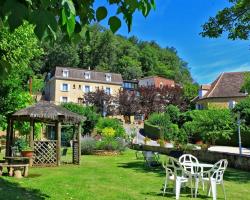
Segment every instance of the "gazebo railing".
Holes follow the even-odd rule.
[[[34,141],[34,151],[33,162],[33,166],[56,166],[57,164],[57,140],[48,140],[44,141]]]

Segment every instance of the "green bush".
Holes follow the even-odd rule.
[[[149,123],[153,125],[160,126],[160,127],[163,126],[163,127],[170,124],[171,123],[170,118],[171,117],[167,114],[163,113],[153,113],[149,116],[148,121]]]
[[[95,107],[89,106],[85,106],[74,103],[63,103],[62,106],[70,111],[86,117],[86,121],[84,123],[82,127],[83,129],[84,134],[91,134],[91,133],[94,128],[100,117],[100,116],[96,111]]]
[[[81,154],[84,155],[88,155],[93,153],[93,152],[96,148],[96,141],[95,139],[91,137],[86,135],[81,141]]]
[[[215,144],[216,141],[221,138],[226,139],[230,139],[230,136],[233,134],[234,130],[234,121],[229,109],[214,109],[212,110],[196,110],[188,112],[186,116],[188,116],[187,118],[191,119],[191,121],[186,122],[183,126],[184,130],[191,135],[197,135],[197,133],[200,135],[204,142]]]
[[[99,119],[95,127],[97,132],[97,133],[102,134],[103,130],[106,128],[113,128],[115,131],[115,136],[113,137],[120,137],[124,138],[125,136],[125,130],[122,125],[120,121],[116,119],[106,118],[99,118]]]
[[[172,105],[168,105],[165,109],[165,113],[169,115],[170,119],[171,122],[175,124],[178,124],[179,123],[180,113],[180,109],[176,106]]]

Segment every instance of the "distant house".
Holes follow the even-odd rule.
[[[164,87],[162,86],[175,87],[175,81],[170,79],[162,78],[164,77],[154,76],[148,76],[150,77],[146,77],[139,79],[139,85],[140,87],[144,86],[142,87],[153,86],[159,88]]]
[[[220,75],[211,85],[201,85],[199,91],[199,95],[193,100],[196,104],[196,109],[222,108],[233,108],[237,102],[238,102],[243,99],[249,95],[245,92],[241,90],[244,80],[244,72],[225,72]]]
[[[84,94],[89,92],[93,92],[98,89],[102,89],[106,91],[107,94],[116,95],[122,86],[123,80],[121,74],[100,72],[96,71],[92,71],[87,69],[76,68],[64,67],[57,67],[48,77],[46,81],[45,94],[45,99],[50,101],[54,101],[56,103],[67,102],[82,103]]]
[[[138,89],[138,85],[139,81],[137,80],[123,80],[123,89],[126,90],[133,91]]]

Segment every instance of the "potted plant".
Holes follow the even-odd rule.
[[[157,142],[160,146],[161,147],[165,147],[166,141],[165,143],[164,139],[158,139]]]
[[[33,152],[34,152],[32,148],[31,147],[27,145],[28,146],[23,147],[23,149],[21,151],[21,155],[24,157],[32,157],[33,156]]]
[[[147,137],[146,137],[143,139],[144,141],[145,146],[151,139]]]
[[[19,138],[15,143],[15,145],[23,157],[31,157],[33,156],[33,152],[34,152],[32,148],[29,145],[27,141],[23,138]]]

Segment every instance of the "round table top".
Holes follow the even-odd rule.
[[[202,163],[182,163],[182,165],[186,166],[195,167],[210,168],[211,168],[215,165],[212,164]]]

